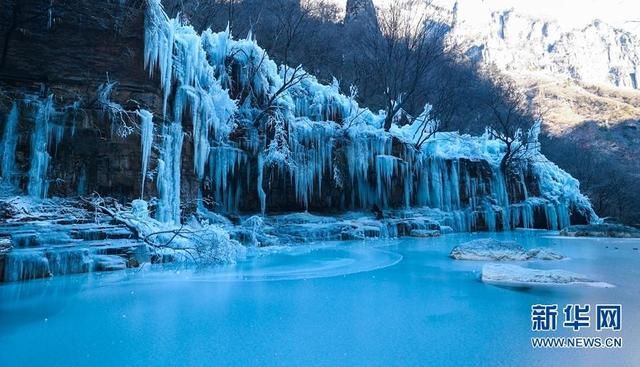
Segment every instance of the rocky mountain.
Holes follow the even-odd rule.
[[[370,22],[371,18],[376,18],[376,9],[374,4],[372,0],[347,0],[345,5],[346,9],[345,14],[345,22]]]
[[[495,12],[488,11],[484,14],[480,14],[476,11],[472,14],[465,10],[463,3],[456,3],[452,11],[452,31],[455,37],[469,42],[468,55],[483,63],[493,63],[505,71],[520,73],[541,72],[589,84],[602,84],[611,86],[638,89],[640,76],[640,38],[629,32],[616,28],[597,20],[579,29],[566,30],[555,21],[538,19],[519,13],[513,9]]]

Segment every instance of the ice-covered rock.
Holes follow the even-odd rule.
[[[529,255],[533,258],[540,260],[561,260],[566,258],[562,255],[550,250],[543,248],[533,248],[535,249],[528,250],[527,253]]]
[[[52,275],[49,266],[49,261],[42,251],[22,250],[14,250],[5,255],[4,281],[11,282],[11,281],[28,280],[48,277]]]
[[[562,270],[544,270],[527,268],[519,266],[507,264],[485,264],[482,269],[482,274],[481,278],[483,282],[498,285],[518,287],[534,287],[547,286],[570,285],[585,285],[595,287],[615,287],[608,283],[594,280],[584,275]]]
[[[512,241],[501,241],[493,239],[480,239],[464,243],[453,248],[450,254],[451,257],[457,260],[499,261],[524,261],[533,259],[546,260],[559,260],[565,257],[547,249],[538,248],[527,250],[516,242]]]
[[[0,255],[5,253],[12,249],[13,245],[10,237],[0,237]]]
[[[94,270],[99,271],[112,271],[123,270],[127,268],[126,260],[121,257],[114,255],[93,255],[92,258],[94,266]]]
[[[66,249],[46,251],[45,255],[48,260],[50,272],[54,275],[63,275],[89,272],[93,263],[87,248],[70,248]]]
[[[440,231],[436,230],[429,230],[418,229],[410,231],[410,235],[412,237],[436,237],[440,236]]]

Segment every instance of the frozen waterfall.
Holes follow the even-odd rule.
[[[156,185],[160,195],[157,219],[177,223],[180,219],[180,188],[183,136],[190,123],[193,148],[193,170],[202,190],[213,197],[217,210],[230,213],[251,209],[265,213],[273,203],[306,210],[323,205],[342,210],[369,210],[375,205],[383,209],[396,208],[427,207],[447,213],[447,223],[457,230],[504,230],[516,227],[530,228],[535,227],[560,228],[570,223],[572,212],[578,208],[585,211],[584,217],[596,218],[588,201],[580,192],[578,182],[536,151],[531,153],[531,161],[522,165],[520,175],[506,177],[498,167],[505,150],[503,144],[486,135],[474,137],[453,132],[437,133],[419,149],[415,149],[416,126],[395,126],[387,133],[380,127],[385,116],[359,107],[354,97],[341,94],[338,81],[325,86],[310,74],[278,96],[270,107],[278,111],[265,120],[278,122],[260,131],[258,118],[265,115],[263,103],[285,84],[284,73],[292,71],[290,67],[277,65],[251,37],[235,41],[228,30],[217,33],[207,30],[199,34],[191,27],[167,16],[159,0],[150,0],[145,25],[145,66],[150,75],[158,72],[163,95],[163,117],[172,123],[163,127]],[[149,160],[143,133],[143,176]],[[525,179],[525,171],[535,177],[534,188]],[[275,154],[285,164],[271,164]]]
[[[48,150],[51,128],[50,120],[51,116],[54,112],[53,103],[53,96],[49,96],[45,101],[35,100],[30,102],[36,108],[35,123],[31,138],[31,157],[30,166],[28,174],[29,179],[27,192],[31,197],[42,198],[46,197],[48,190],[48,181],[47,174],[50,157]]]
[[[175,123],[165,124],[162,131],[162,143],[160,157],[158,160],[157,188],[159,196],[158,206],[156,215],[158,220],[162,222],[175,223],[180,223],[181,213],[180,205],[181,169],[182,149],[184,134],[180,123],[174,122]]]

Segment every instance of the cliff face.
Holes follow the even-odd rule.
[[[448,224],[459,230],[502,229],[517,227],[558,228],[596,218],[587,200],[579,193],[578,182],[541,156],[506,176],[497,167],[504,147],[486,137],[444,135],[417,151],[411,142],[415,134],[396,127],[390,134],[379,128],[384,117],[360,108],[354,100],[339,93],[337,86],[321,85],[310,74],[272,100],[295,71],[277,66],[253,40],[233,40],[226,32],[197,34],[192,28],[166,16],[158,2],[127,1],[99,2],[80,0],[61,2],[31,0],[17,2],[5,1],[1,4],[12,11],[3,13],[1,30],[5,36],[4,61],[1,69],[4,152],[15,151],[15,161],[3,164],[2,180],[33,196],[70,196],[94,192],[124,200],[157,198],[156,217],[165,222],[177,222],[200,207],[225,213],[252,212],[368,210],[375,205],[384,208],[432,207],[448,213]],[[147,161],[147,173],[143,181],[142,164]]]
[[[541,72],[591,84],[602,84],[619,87],[639,89],[640,41],[634,34],[610,26],[603,22],[595,21],[581,29],[565,30],[556,22],[529,17],[512,10],[492,12],[485,9],[484,14],[475,12],[471,14],[465,10],[466,2],[460,2],[453,10],[453,35],[471,43],[468,54],[483,63],[494,63],[503,70],[522,73]]]
[[[144,46],[144,12],[142,0],[97,2],[85,0],[58,1],[40,0],[1,0],[0,5],[4,10],[0,16],[0,33],[3,38],[0,68],[0,88],[3,118],[7,116],[13,102],[17,102],[20,112],[18,127],[19,132],[16,167],[19,172],[28,172],[33,148],[31,133],[38,118],[38,111],[48,97],[52,96],[53,111],[48,132],[50,161],[49,176],[53,181],[49,186],[49,195],[68,195],[76,193],[80,180],[85,180],[87,189],[129,196],[139,184],[140,178],[136,171],[140,157],[139,146],[112,133],[112,126],[98,100],[98,90],[100,85],[110,80],[115,82],[112,98],[121,102],[126,109],[136,110],[140,105],[153,110],[160,105],[158,84],[145,72],[141,50]],[[28,184],[23,174],[17,178],[23,188]],[[54,143],[53,130],[59,140]]]

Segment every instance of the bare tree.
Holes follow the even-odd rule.
[[[441,61],[445,53],[444,38],[448,30],[436,8],[429,2],[421,2],[413,0],[392,1],[388,6],[379,9],[375,20],[371,20],[370,28],[379,27],[380,33],[371,30],[361,46],[364,65],[368,78],[373,78],[382,90],[383,102],[386,113],[384,124],[385,130],[389,130],[396,115],[403,110],[415,113],[417,108],[422,108],[425,102],[418,102],[420,95],[426,94],[427,84],[427,76],[429,69]]]
[[[501,168],[505,174],[516,161],[522,158],[533,148],[537,148],[537,137],[531,131],[537,122],[543,120],[540,112],[524,92],[512,79],[498,71],[494,66],[486,71],[486,76],[494,86],[490,92],[485,94],[483,101],[485,105],[490,111],[492,116],[488,122],[488,132],[494,138],[504,143],[506,148],[505,153],[501,161]]]

